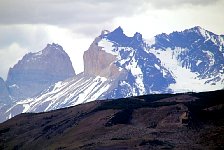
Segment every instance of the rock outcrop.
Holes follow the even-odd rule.
[[[84,52],[83,58],[84,62],[84,73],[88,75],[100,76],[108,78],[113,78],[118,77],[121,72],[120,73],[119,69],[114,63],[116,59],[116,56],[106,52],[103,50],[101,49],[104,47],[99,46],[98,43],[102,38],[101,38],[104,34],[104,32],[102,32],[101,36],[97,37],[90,46],[88,50]]]

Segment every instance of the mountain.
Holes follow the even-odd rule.
[[[141,95],[148,93],[157,93],[155,92],[164,93],[171,92],[168,87],[170,83],[175,83],[175,81],[168,70],[162,66],[159,60],[151,53],[147,53],[145,50],[145,44],[140,33],[135,33],[134,37],[127,37],[123,32],[122,28],[120,26],[111,33],[105,32],[95,39],[89,50],[84,53],[84,73],[97,76],[95,75],[103,76],[107,78],[119,78],[119,80],[116,87],[105,95],[106,98],[114,98]],[[96,60],[93,58],[96,58],[98,62],[93,62]]]
[[[7,79],[6,81],[9,88],[10,95],[15,99],[18,100],[34,96],[38,94],[43,90],[47,88],[52,84],[57,82],[71,77],[75,75],[74,68],[73,70],[72,64],[69,57],[60,45],[52,43],[54,44],[49,44],[41,51],[34,53],[29,53],[24,56],[20,61],[9,70]]]
[[[224,91],[214,91],[212,92],[176,94],[155,94],[136,97],[124,98],[116,100],[106,100],[96,101],[68,108],[42,113],[31,113],[21,114],[5,122],[0,124],[0,149],[64,149],[96,149],[100,150],[109,149],[169,149],[223,149],[224,143],[224,121],[223,117],[224,105],[223,101]]]
[[[47,88],[38,95],[31,98],[20,100],[8,109],[0,118],[7,119],[20,113],[31,112],[42,112],[71,106],[96,100],[105,99],[112,99],[156,93],[169,93],[211,91],[224,88],[224,37],[213,33],[199,27],[196,27],[179,32],[174,32],[170,34],[161,34],[156,36],[150,40],[143,39],[141,34],[136,32],[131,38],[125,35],[122,28],[119,27],[112,32],[105,30],[93,41],[88,50],[84,52],[84,72],[66,80],[54,84]]]
[[[0,77],[0,107],[5,104],[7,104],[11,102],[11,99],[9,93],[8,88],[4,80]]]
[[[14,106],[18,102],[25,99],[37,96],[42,93],[41,92],[49,87],[56,82],[64,80],[71,77],[75,76],[75,72],[72,65],[70,58],[60,45],[52,43],[54,44],[49,44],[42,50],[38,52],[34,53],[29,53],[24,56],[13,68],[10,68],[6,82],[0,78],[0,122],[12,117],[13,116],[24,111],[24,107],[11,110],[10,108]]]
[[[224,87],[224,37],[220,35],[217,35],[198,26],[179,32],[174,32],[168,35],[164,34],[157,35],[149,45],[148,43],[148,51],[156,55],[156,57],[160,59],[163,66],[169,70],[174,78],[176,83],[170,86],[170,88],[177,92],[190,91],[204,91],[209,90],[220,89]]]
[[[175,81],[167,69],[161,66],[160,61],[153,54],[145,52],[144,47],[144,43],[139,33],[137,33],[132,37],[128,37],[124,34],[122,29],[120,27],[111,32],[103,31],[100,36],[96,38],[84,54],[84,72],[71,78],[51,86],[38,95],[32,98],[21,100],[16,103],[3,114],[3,121],[11,116],[14,116],[20,113],[29,112],[42,112],[76,105],[81,103],[88,102],[98,99],[120,98],[123,97],[141,95],[148,93],[165,93],[172,92],[168,87],[170,83],[175,83]]]

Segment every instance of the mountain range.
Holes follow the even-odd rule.
[[[125,35],[123,30],[120,26],[112,32],[105,30],[93,41],[88,50],[84,52],[83,58],[84,62],[84,71],[76,76],[69,57],[65,52],[62,47],[56,44],[48,44],[45,49],[37,53],[30,53],[24,56],[14,67],[9,70],[8,77],[5,83],[1,79],[0,87],[4,92],[0,93],[0,98],[3,97],[2,104],[0,110],[0,120],[3,121],[12,117],[20,113],[31,112],[42,112],[71,106],[96,100],[105,99],[114,99],[148,94],[163,93],[197,92],[223,89],[224,85],[224,36],[215,34],[196,25],[196,27],[179,32],[175,32],[168,34],[160,34],[148,40],[144,39],[141,34],[137,32],[131,38]],[[4,103],[11,100],[10,104]]]

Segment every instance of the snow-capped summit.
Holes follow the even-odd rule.
[[[29,53],[24,56],[13,68],[10,68],[7,79],[7,84],[8,84],[11,96],[18,100],[19,99],[24,98],[31,97],[37,94],[54,83],[68,78],[74,76],[75,74],[72,64],[68,55],[67,54],[60,45],[56,44],[52,43],[54,44],[49,44],[42,50],[38,52],[34,53]]]
[[[156,55],[156,57],[160,59],[164,67],[171,71],[177,82],[174,87],[178,91],[184,91],[188,90],[197,91],[212,89],[219,89],[224,86],[224,77],[223,73],[224,67],[224,56],[223,52],[224,48],[223,42],[224,38],[219,35],[217,35],[198,26],[188,29],[181,32],[174,32],[168,35],[166,34],[162,34],[155,36],[155,41],[152,45],[148,47],[148,50]],[[183,81],[186,81],[186,84],[183,84]]]
[[[127,75],[124,81],[120,79],[118,85],[123,84],[122,86],[126,86],[124,89],[120,87],[115,89],[116,93],[109,96],[110,97],[122,97],[147,93],[160,92],[167,92],[170,90],[174,92],[201,91],[216,89],[220,89],[224,85],[223,72],[224,68],[223,49],[223,37],[208,31],[198,26],[179,32],[174,32],[170,34],[165,34],[165,33],[155,36],[152,41],[148,42],[147,40],[143,39],[141,34],[137,32],[131,37],[126,36],[120,26],[113,31],[96,38],[93,43],[84,55],[85,72],[90,74],[110,77],[115,74],[117,78],[121,73],[122,76]],[[123,92],[130,88],[127,93]]]
[[[145,46],[144,41],[141,34],[137,32],[131,38],[125,35],[122,28],[118,26],[118,28],[111,32],[103,36],[97,37],[91,45],[89,49],[84,53],[84,73],[95,75],[103,76],[107,78],[120,78],[116,88],[106,94],[105,97],[110,98],[114,98],[145,94],[155,92],[168,92],[169,90],[168,85],[175,82],[168,70],[161,66],[160,61],[151,53],[145,52]]]

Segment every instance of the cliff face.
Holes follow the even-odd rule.
[[[43,50],[36,53],[29,53],[24,56],[14,67],[10,69],[8,74],[7,83],[9,87],[10,93],[15,99],[20,99],[34,96],[52,84],[58,81],[66,79],[75,75],[74,68],[73,70],[72,64],[69,57],[65,52],[61,46],[53,43],[54,44],[48,44]]]
[[[83,55],[84,63],[84,74],[89,75],[100,76],[108,78],[112,77],[113,78],[117,77],[121,72],[120,72],[118,68],[114,63],[116,59],[116,56],[106,52],[101,49],[103,48],[99,46],[98,43],[101,39],[101,37],[97,37],[90,46],[88,50],[84,52],[84,57]]]

